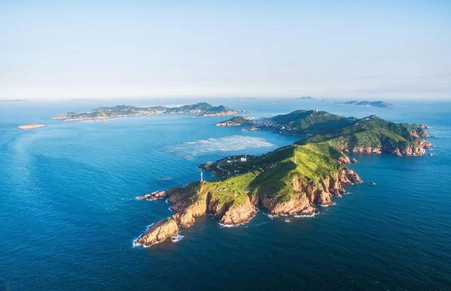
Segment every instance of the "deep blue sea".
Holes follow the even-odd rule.
[[[144,231],[148,225],[172,214],[164,200],[153,202],[135,200],[135,196],[183,184],[199,179],[198,164],[233,154],[261,154],[294,142],[296,138],[263,131],[243,132],[238,128],[218,128],[213,125],[224,118],[195,118],[191,115],[164,115],[115,119],[99,122],[64,122],[50,119],[56,114],[71,111],[83,111],[101,106],[121,104],[144,105],[192,103],[199,100],[175,100],[95,101],[0,103],[0,290],[349,290],[451,290],[451,102],[394,102],[394,109],[367,108],[312,101],[256,99],[217,99],[209,101],[216,105],[222,104],[238,109],[249,109],[249,116],[271,116],[299,109],[321,109],[348,116],[362,117],[372,114],[397,122],[427,123],[435,138],[430,140],[434,145],[433,156],[402,158],[389,155],[359,155],[357,164],[351,166],[364,180],[377,182],[376,186],[364,184],[349,187],[350,195],[335,200],[336,205],[320,209],[320,214],[312,218],[270,218],[261,211],[250,223],[234,228],[223,228],[211,217],[199,218],[193,228],[180,232],[183,237],[179,242],[167,242],[150,248],[132,247],[132,241]],[[16,129],[21,123],[45,123],[45,128],[27,131]]]

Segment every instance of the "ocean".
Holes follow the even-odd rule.
[[[451,102],[394,102],[394,109],[341,105],[330,102],[266,99],[216,99],[212,100],[138,100],[0,103],[0,290],[436,290],[451,290]],[[133,247],[133,241],[152,223],[171,215],[168,204],[162,200],[152,202],[135,200],[136,196],[199,180],[198,164],[234,154],[261,154],[295,142],[298,138],[262,131],[244,132],[239,128],[220,128],[213,125],[226,118],[197,118],[193,115],[163,115],[114,119],[98,122],[66,122],[51,120],[52,116],[69,111],[84,111],[100,106],[121,104],[144,105],[193,103],[198,101],[208,101],[215,105],[223,104],[235,109],[249,109],[248,115],[258,117],[287,113],[297,109],[318,109],[348,116],[362,117],[372,114],[397,122],[426,123],[431,129],[434,156],[412,157],[399,157],[388,155],[356,155],[357,164],[349,165],[366,181],[374,181],[377,185],[372,187],[366,183],[348,187],[349,195],[334,200],[336,205],[320,209],[320,213],[314,217],[273,218],[261,211],[247,224],[231,228],[222,227],[211,217],[199,218],[191,229],[182,230],[178,241],[165,243],[149,248]],[[47,127],[23,132],[16,127],[23,123],[44,123]]]

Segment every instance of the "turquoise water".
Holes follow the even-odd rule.
[[[359,163],[351,166],[366,180],[376,181],[377,187],[364,184],[349,187],[350,195],[335,200],[337,205],[320,209],[321,213],[313,218],[272,219],[261,212],[248,224],[234,228],[222,228],[210,217],[200,218],[192,229],[182,231],[183,239],[175,243],[169,242],[150,248],[132,248],[132,241],[152,223],[171,214],[164,200],[152,202],[134,200],[137,195],[190,182],[199,178],[196,166],[203,162],[239,153],[260,154],[295,141],[293,137],[281,136],[268,132],[243,132],[238,128],[216,128],[214,123],[224,118],[194,118],[190,115],[168,115],[120,119],[97,122],[66,123],[49,119],[52,115],[67,111],[79,111],[110,104],[90,102],[0,104],[0,290],[303,290],[307,289],[322,290],[353,289],[358,290],[451,290],[451,103],[397,103],[393,109],[364,108],[318,102],[266,100],[218,100],[211,103],[222,103],[238,109],[250,109],[250,116],[267,116],[299,109],[323,109],[336,113],[361,117],[372,114],[396,121],[426,123],[431,126],[430,132],[440,138],[430,140],[434,145],[434,155],[417,158],[401,158],[387,155],[357,156]],[[19,131],[16,126],[28,122],[46,123],[47,127],[31,131]],[[151,101],[136,100],[133,105],[154,105]]]

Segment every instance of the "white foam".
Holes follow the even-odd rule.
[[[175,234],[177,235],[171,236],[170,240],[171,238],[171,241],[175,243],[176,242],[178,242],[184,238],[184,236],[179,234]]]
[[[192,159],[197,156],[217,152],[234,152],[249,149],[272,147],[274,145],[262,138],[236,135],[230,136],[219,138],[215,138],[203,139],[195,141],[186,142],[182,144],[173,146],[167,149],[167,151],[182,156],[187,159]]]
[[[266,216],[272,220],[276,217],[277,217],[277,216],[269,214],[270,213],[265,214],[268,215]]]
[[[314,217],[319,213],[313,213],[311,214],[297,214],[293,216],[296,218],[309,218]]]
[[[333,203],[328,205],[320,204],[320,206],[326,208],[330,206],[336,205],[336,204],[334,201]]]
[[[231,228],[239,226],[240,225],[229,225],[221,223],[218,224],[222,227],[229,228]]]

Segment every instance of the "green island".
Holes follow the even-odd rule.
[[[233,226],[247,222],[255,216],[258,207],[273,216],[287,216],[291,215],[312,216],[317,213],[317,206],[327,206],[333,204],[332,197],[340,197],[347,192],[344,186],[361,183],[362,179],[345,165],[356,161],[348,157],[347,152],[369,153],[387,153],[410,156],[424,155],[426,149],[433,146],[423,138],[429,137],[425,125],[397,124],[372,116],[361,119],[343,117],[325,112],[324,111],[295,111],[289,114],[276,116],[270,119],[273,123],[284,124],[292,130],[303,135],[307,132],[315,134],[292,145],[281,148],[260,156],[234,156],[203,164],[199,168],[215,173],[218,178],[210,181],[197,181],[184,186],[175,187],[165,191],[157,191],[136,198],[140,200],[152,200],[167,198],[175,214],[154,224],[134,242],[135,245],[150,246],[163,242],[177,234],[181,228],[190,228],[198,216],[210,215],[226,226]],[[249,122],[250,120],[235,119],[236,121]]]
[[[162,114],[198,114],[203,117],[227,116],[236,114],[239,112],[222,105],[218,106],[212,106],[211,104],[203,102],[190,105],[185,105],[178,107],[152,106],[150,107],[140,107],[125,105],[119,105],[112,107],[100,107],[91,111],[82,113],[70,112],[53,117],[53,119],[68,121],[100,120],[116,118]]]
[[[324,111],[312,110],[297,110],[290,113],[267,118],[263,118],[254,120],[248,117],[237,116],[225,121],[216,123],[216,126],[249,126],[244,130],[260,130],[258,129],[269,130],[281,134],[294,135],[303,137],[325,132],[329,130],[337,129],[350,124],[358,119],[351,117],[347,118],[342,116],[329,113]]]

